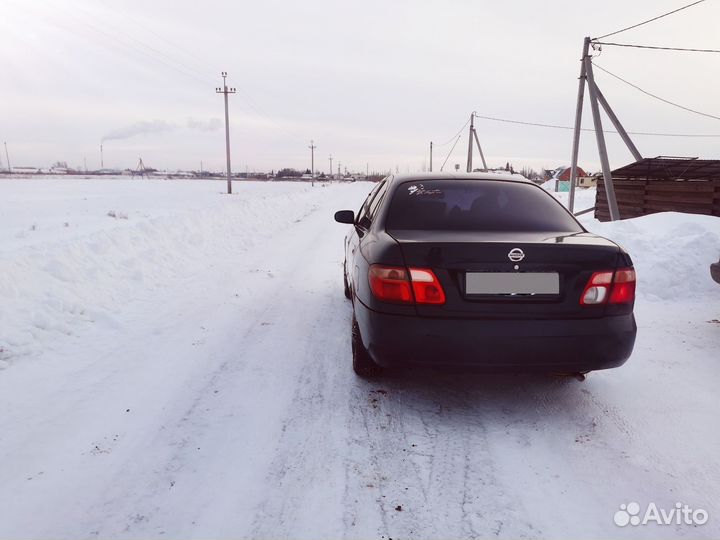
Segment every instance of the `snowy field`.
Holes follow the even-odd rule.
[[[350,367],[350,303],[342,297],[341,266],[344,226],[332,222],[335,209],[358,208],[371,186],[364,183],[325,186],[287,183],[236,183],[234,196],[221,195],[223,182],[54,179],[0,180],[0,538],[281,538],[672,537],[707,538],[720,536],[720,393],[720,286],[710,280],[708,265],[720,255],[720,218],[665,213],[613,224],[584,219],[587,228],[620,242],[632,254],[638,273],[638,338],[633,356],[623,368],[591,374],[585,382],[548,376],[501,376],[425,372],[393,374],[373,383],[355,378]],[[614,525],[613,514],[630,501],[671,510],[677,501],[710,514],[706,525]],[[592,205],[593,191],[578,193],[577,210]]]

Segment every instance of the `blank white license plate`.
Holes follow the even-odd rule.
[[[515,273],[505,272],[486,272],[476,273],[466,273],[466,294],[483,294],[487,295],[498,294],[559,294],[559,274],[555,272],[534,273],[530,272]]]

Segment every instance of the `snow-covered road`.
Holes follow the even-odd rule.
[[[370,185],[239,184],[233,197],[219,196],[220,182],[117,182],[103,191],[91,182],[30,181],[0,181],[2,233],[0,257],[0,459],[0,538],[229,537],[319,538],[632,537],[717,537],[720,533],[720,448],[718,381],[720,374],[720,286],[714,297],[641,295],[636,308],[639,328],[635,353],[623,368],[591,374],[584,383],[548,376],[506,376],[427,372],[391,374],[373,383],[355,378],[350,367],[350,304],[342,295],[340,268],[344,227],[331,221],[335,209],[358,208]],[[631,501],[672,509],[677,501],[709,512],[707,525],[615,526],[612,515]],[[41,182],[45,189],[41,202],[28,193]],[[65,215],[51,209],[61,196]],[[630,251],[641,269],[644,254]],[[110,210],[128,219],[107,216]]]

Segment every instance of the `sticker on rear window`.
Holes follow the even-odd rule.
[[[408,191],[409,195],[414,196],[439,197],[443,198],[443,192],[439,189],[427,189],[421,184],[416,185],[412,185],[408,187]]]

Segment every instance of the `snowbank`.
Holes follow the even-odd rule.
[[[578,188],[575,192],[575,197],[574,212],[578,212],[595,206],[596,190],[595,188]],[[547,187],[545,188],[549,193],[563,204],[563,205],[568,206],[569,194],[568,192],[554,192],[554,181],[548,181],[553,183],[553,187]],[[540,187],[546,186],[547,182],[544,184]]]
[[[93,180],[28,179],[0,181],[0,221],[0,369],[13,357],[38,353],[51,346],[56,338],[73,334],[86,323],[112,325],[127,303],[139,299],[146,301],[152,292],[180,279],[189,279],[207,269],[216,259],[233,255],[267,239],[317,209],[316,203],[326,189],[303,184],[242,182],[233,196],[222,195],[224,183],[216,182],[111,179]]]
[[[601,222],[595,219],[591,213],[578,217],[582,224],[592,232],[607,237],[625,248],[633,259],[638,275],[638,295],[648,300],[702,300],[711,297],[720,298],[720,287],[710,278],[709,265],[720,257],[720,217],[671,212],[664,212],[616,222]],[[575,202],[575,212],[595,206],[596,188],[576,189]],[[550,193],[567,207],[569,193]]]
[[[592,218],[585,219],[583,224],[591,231],[611,239],[625,248],[633,259],[638,276],[638,294],[649,300],[700,300],[712,298],[720,299],[720,287],[710,278],[709,265],[720,257],[720,217],[670,212],[663,212],[626,220],[602,223]]]
[[[556,180],[553,178],[549,178],[551,179],[547,180],[541,184],[538,185],[544,189],[550,192],[554,192]]]

